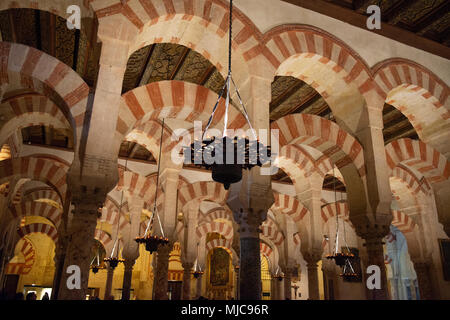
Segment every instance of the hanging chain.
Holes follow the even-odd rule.
[[[236,85],[232,76],[232,31],[233,9],[233,0],[230,0],[229,28],[229,40],[228,63],[228,73],[223,86],[219,93],[219,95],[210,117],[203,133],[202,138],[203,142],[205,135],[211,124],[220,101],[226,87],[226,96],[225,107],[224,124],[223,137],[225,137],[227,133],[228,121],[228,114],[230,99],[231,84],[233,84],[237,96],[240,104],[242,108],[242,112],[251,130],[253,136],[256,141],[257,137],[250,121],[249,116],[246,109]]]
[[[335,252],[337,255],[338,249],[339,237],[339,223],[338,216],[337,201],[336,182],[335,166],[333,166],[333,185],[335,202],[336,214],[336,228],[335,247]]]
[[[163,118],[162,122],[161,135],[160,140],[161,138],[160,145],[158,159],[157,177],[156,184],[155,194],[154,205],[151,218],[150,218],[145,231],[144,236],[145,237],[146,237],[148,233],[152,231],[155,214],[156,211],[156,213],[160,227],[161,232],[163,237],[165,238],[164,233],[160,219],[159,214],[157,211],[157,202],[158,192],[159,182],[160,172],[161,160],[162,150],[163,138],[165,122],[165,118]]]

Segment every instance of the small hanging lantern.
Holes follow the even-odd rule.
[[[162,123],[159,154],[157,178],[155,192],[154,206],[152,212],[152,216],[150,218],[143,236],[134,238],[138,244],[145,244],[145,250],[151,254],[157,250],[159,246],[165,245],[169,243],[169,239],[164,236],[164,232],[158,212],[157,205],[158,189],[159,185],[160,169],[161,162],[162,146],[164,130],[164,117]],[[153,228],[153,224],[155,215],[157,216],[162,236],[152,235],[151,233]]]

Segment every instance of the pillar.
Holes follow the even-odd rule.
[[[123,279],[122,296],[122,300],[130,300],[130,295],[132,276],[132,271],[136,260],[139,256],[139,245],[134,239],[139,236],[139,230],[141,218],[142,208],[143,210],[144,201],[142,198],[128,194],[128,200],[130,215],[130,224],[127,229],[124,233],[124,246],[122,254],[124,259],[125,259],[124,264],[125,269]]]
[[[74,202],[75,207],[68,237],[68,244],[62,277],[58,295],[58,299],[65,300],[84,300],[87,292],[90,267],[91,249],[94,243],[94,235],[97,223],[99,204],[94,202]],[[79,274],[80,283],[79,287],[72,287],[71,284],[75,284]],[[67,273],[69,266],[75,266],[76,271],[71,273]]]
[[[320,298],[319,290],[318,267],[318,263],[321,258],[322,257],[318,254],[306,254],[308,255],[304,255],[304,260],[306,261],[307,265],[308,286],[309,300],[319,300]]]
[[[284,292],[284,296],[285,300],[291,300],[292,298],[291,281],[292,283],[292,275],[294,271],[294,268],[292,267],[288,267],[283,270],[283,271],[285,275],[284,280],[284,289],[283,287]]]
[[[173,243],[169,243],[169,244],[159,247],[157,251],[157,256],[156,269],[154,279],[154,286],[153,284],[154,292],[154,300],[168,300],[167,289],[168,291],[168,273],[169,257]]]
[[[365,245],[367,253],[367,257],[368,265],[375,265],[379,267],[381,272],[381,289],[367,290],[368,294],[368,299],[375,300],[385,300],[389,299],[388,287],[385,263],[384,262],[384,255],[383,244],[382,238],[376,237],[365,239]]]
[[[190,300],[191,280],[191,274],[192,268],[194,264],[192,263],[184,262],[182,265],[184,270],[183,274],[182,291],[182,300]]]
[[[279,300],[278,293],[278,281],[279,281],[273,274],[271,282],[271,300]]]
[[[434,299],[433,291],[432,286],[432,281],[430,277],[430,266],[428,263],[424,262],[418,262],[414,261],[413,264],[414,264],[414,268],[416,272],[419,289],[420,295],[420,300],[430,300]]]
[[[110,300],[112,295],[111,293],[112,291],[112,286],[114,275],[114,269],[109,266],[109,262],[107,268],[107,277],[106,281],[105,288],[104,300]]]
[[[130,294],[132,278],[132,274],[134,263],[135,265],[135,260],[127,260],[127,258],[124,262],[124,274],[123,279],[122,296],[122,300],[130,300]]]
[[[196,296],[197,300],[201,295],[202,297],[202,276],[204,275],[199,275],[197,279],[196,280]]]
[[[235,268],[235,300],[239,300],[240,299],[239,294],[239,287],[240,279],[239,281],[240,275],[239,277],[240,272],[240,268],[241,267],[237,266]]]
[[[67,245],[66,241],[64,241],[63,236],[60,236],[55,250],[54,263],[55,261],[55,270],[53,282],[52,287],[51,299],[54,300],[58,299],[58,294],[62,276]]]

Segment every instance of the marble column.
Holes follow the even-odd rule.
[[[241,237],[240,242],[241,255],[240,258],[240,280],[239,284],[240,288],[240,300],[261,300],[261,274],[260,251],[260,242],[259,237]],[[241,225],[241,228],[256,228],[256,226],[252,226],[248,225]]]
[[[154,300],[168,300],[167,289],[168,291],[168,274],[169,256],[172,248],[173,242],[166,245],[158,248],[157,253],[156,272],[155,270],[154,283],[153,287],[154,289]]]
[[[110,300],[110,299],[112,295],[112,286],[114,275],[114,269],[112,268],[108,265],[107,268],[107,277],[106,281],[105,288],[104,300]]]
[[[310,255],[305,255],[304,258],[307,264],[308,287],[309,299],[310,300],[318,300],[320,299],[319,288],[318,267],[318,263],[321,257],[319,254],[308,254]]]
[[[184,270],[183,273],[182,292],[182,300],[189,300],[191,299],[190,295],[191,285],[191,272],[194,264],[186,262],[182,264]]]
[[[417,277],[420,295],[420,300],[431,300],[434,298],[432,285],[432,281],[430,277],[430,266],[428,263],[422,262],[413,262]]]
[[[127,258],[124,262],[124,274],[123,278],[122,295],[122,300],[130,300],[130,295],[132,280],[132,275],[133,267],[135,263],[135,260],[127,260]]]
[[[84,300],[87,292],[90,268],[91,250],[94,243],[94,235],[99,214],[99,204],[94,202],[76,202],[73,216],[68,237],[68,244],[62,277],[58,295],[58,299],[65,300]],[[77,276],[77,272],[71,273],[67,273],[69,266],[75,266],[79,268],[80,272],[80,287],[67,287],[72,283],[76,283],[73,278]]]

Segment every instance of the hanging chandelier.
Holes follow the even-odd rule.
[[[100,256],[99,249],[100,249],[97,243],[97,253],[96,255],[91,262],[90,268],[94,274],[97,274],[100,269],[105,269],[100,265],[100,261],[99,254]],[[95,259],[96,261],[97,259],[97,263],[95,264],[93,264]]]
[[[257,138],[248,116],[246,109],[243,103],[236,85],[232,77],[231,66],[232,42],[232,24],[233,2],[234,1],[230,0],[229,31],[229,55],[228,74],[203,134],[201,140],[194,141],[190,146],[184,148],[184,158],[185,164],[195,163],[194,164],[212,171],[212,176],[213,180],[222,184],[227,191],[231,184],[239,182],[242,178],[242,169],[250,169],[256,166],[261,166],[270,161],[271,155],[271,151],[270,146],[264,146]],[[228,112],[230,101],[230,94],[231,84],[233,84],[237,97],[242,108],[243,114],[251,130],[254,141],[244,137],[231,137],[227,136]],[[205,138],[205,134],[208,130],[211,124],[221,98],[226,92],[224,124],[223,137],[219,137]],[[205,161],[203,155],[209,154],[216,161]],[[217,155],[221,160],[217,162]]]
[[[123,263],[125,260],[119,258],[119,249],[120,245],[118,235],[120,220],[120,216],[122,211],[124,190],[122,189],[120,202],[117,221],[117,226],[115,239],[112,251],[110,257],[104,259],[105,262],[108,263],[109,267],[113,269],[113,270],[117,267],[119,263]],[[127,169],[127,163],[128,159],[126,159],[125,164],[125,172]],[[116,255],[114,254],[116,251]]]
[[[164,126],[165,122],[163,117],[159,150],[158,163],[157,179],[156,183],[154,204],[151,218],[150,218],[143,236],[134,238],[138,244],[145,244],[145,250],[151,253],[157,251],[159,246],[165,245],[169,243],[169,239],[163,235],[164,233],[157,207],[157,202],[159,182],[160,172],[161,159],[163,138],[164,130]],[[163,236],[152,235],[155,214],[156,214],[161,232]]]
[[[346,242],[345,229],[345,221],[344,224],[344,243],[347,250],[339,252],[339,219],[337,209],[336,212],[336,234],[335,241],[334,250],[333,254],[330,254],[326,256],[327,259],[334,260],[337,266],[344,267],[344,275],[346,270],[346,266],[349,264],[352,271],[353,269],[350,261],[354,259],[355,255],[351,252]],[[333,182],[333,186],[335,198],[335,205],[337,208],[337,203],[336,184],[335,179]],[[336,177],[335,171],[335,167],[333,167],[333,176]]]
[[[201,268],[198,264],[198,257],[195,261],[194,269],[192,273],[195,279],[197,279],[202,275],[205,273],[201,270]],[[197,258],[198,256],[198,249],[199,245],[197,242]]]

